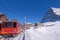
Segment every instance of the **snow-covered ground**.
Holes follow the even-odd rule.
[[[38,28],[36,29],[32,28],[25,31],[26,33],[27,35],[28,33],[28,37],[26,37],[26,40],[28,40],[29,37],[29,40],[60,40],[60,22],[58,21],[55,22],[52,22],[50,24],[48,23],[44,23],[46,24],[43,26],[45,27]],[[45,26],[47,24],[49,24],[48,26]],[[53,23],[55,24],[53,25],[52,26]]]

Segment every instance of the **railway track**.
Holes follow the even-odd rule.
[[[1,36],[0,35],[0,40],[26,40],[27,37],[28,40],[32,40],[31,39],[29,35],[29,33],[24,31],[25,32],[22,32],[14,38],[10,37],[11,38],[5,38]],[[36,32],[38,31],[34,30],[32,30]]]
[[[8,38],[0,37],[0,40],[13,40],[13,38]]]
[[[22,40],[23,35],[24,37],[24,32],[22,32],[14,38],[10,37],[8,38],[2,37],[0,34],[0,40],[18,40]],[[22,37],[21,38],[21,36],[22,36]],[[17,38],[18,39],[16,39],[16,38]]]

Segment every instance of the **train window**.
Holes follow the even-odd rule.
[[[14,28],[18,25],[17,24],[16,22],[13,22],[13,26]]]
[[[12,22],[4,22],[4,27],[8,28],[12,26]]]

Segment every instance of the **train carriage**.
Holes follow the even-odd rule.
[[[15,21],[10,21],[6,22],[1,22],[0,25],[0,35],[4,35],[11,36],[15,36],[19,34],[22,30],[22,25],[18,23],[20,22]]]

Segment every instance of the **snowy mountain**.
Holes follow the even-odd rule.
[[[41,22],[43,23],[46,22],[51,22],[60,21],[60,8],[50,8],[46,13]]]

